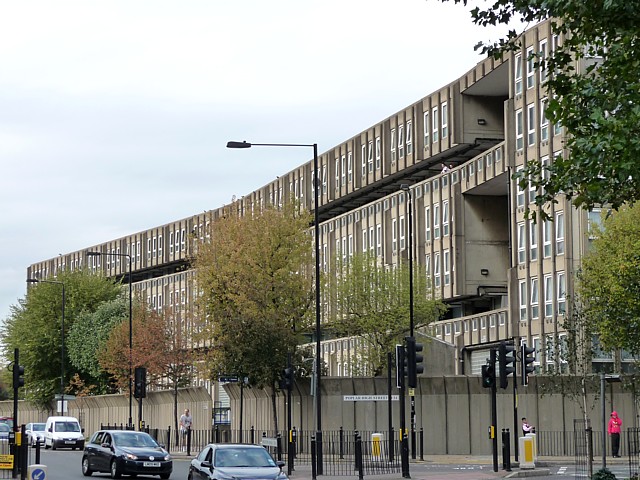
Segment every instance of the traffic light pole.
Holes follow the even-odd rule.
[[[498,451],[497,428],[497,388],[496,381],[494,381],[491,386],[491,429],[492,443],[493,465],[494,472],[498,472]],[[493,368],[495,373],[496,357],[496,350],[492,348],[490,351],[490,364]]]
[[[519,450],[519,442],[518,440],[519,436],[518,413],[518,403],[517,380],[517,367],[513,374],[513,416],[514,426],[513,430],[514,442],[514,458],[515,462],[518,462]],[[514,356],[516,355],[514,351]]]

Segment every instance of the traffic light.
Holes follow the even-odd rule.
[[[522,385],[524,386],[528,385],[528,375],[534,371],[533,363],[535,360],[534,352],[535,354],[535,348],[529,347],[526,346],[526,343],[522,343],[520,348],[521,350],[521,371]]]
[[[146,368],[142,367],[136,367],[135,370],[134,395],[134,397],[139,399],[146,397]]]
[[[283,390],[292,390],[294,381],[293,368],[289,367],[282,370],[282,377],[280,383],[280,388]]]
[[[407,366],[407,383],[409,388],[415,388],[417,385],[417,375],[424,372],[423,361],[424,357],[420,353],[423,349],[423,345],[416,342],[415,337],[411,336],[405,337],[407,348],[406,362]]]
[[[19,388],[24,386],[24,366],[19,365],[15,362],[13,365],[13,387],[14,391]]]
[[[492,388],[495,384],[495,370],[494,366],[489,364],[484,364],[486,365],[482,365],[482,384],[483,388]]]
[[[515,347],[512,345],[502,341],[499,347],[499,366],[500,388],[506,389],[508,385],[508,376],[515,373]]]

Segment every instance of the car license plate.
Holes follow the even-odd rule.
[[[143,463],[144,467],[160,467],[160,462],[145,462]]]
[[[72,440],[70,441],[65,441],[65,444],[74,444],[77,442]]]

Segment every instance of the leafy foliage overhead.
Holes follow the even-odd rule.
[[[394,345],[403,341],[403,337],[410,333],[410,297],[409,268],[406,262],[391,268],[379,264],[376,256],[366,253],[354,255],[345,263],[338,262],[337,268],[340,273],[330,278],[329,282],[333,308],[330,314],[330,323],[339,336],[358,336],[365,340],[367,353],[361,358],[368,363],[373,374],[380,374],[386,364],[386,354],[394,350]],[[418,329],[438,319],[446,310],[446,306],[439,300],[434,298],[425,275],[414,272],[413,298],[414,308],[414,329]]]
[[[40,282],[31,286],[26,295],[17,305],[12,306],[10,316],[5,321],[2,331],[2,338],[5,358],[13,358],[14,348],[20,348],[20,362],[25,368],[25,397],[44,407],[61,391],[61,385],[65,390],[70,380],[77,372],[70,361],[67,348],[62,359],[62,316],[63,284],[65,301],[64,318],[64,342],[66,346],[69,333],[78,319],[85,312],[94,312],[101,303],[115,299],[120,291],[120,286],[109,279],[80,270],[59,272],[53,283]],[[61,361],[64,361],[64,378],[61,379],[62,367]]]
[[[605,350],[623,349],[637,357],[640,353],[640,284],[640,208],[624,206],[604,219],[602,227],[593,224],[594,238],[591,251],[583,258],[582,269],[577,286],[580,295],[586,304],[591,321],[602,345]]]
[[[640,79],[638,73],[640,66],[640,4],[626,0],[585,1],[581,0],[496,0],[486,8],[474,7],[471,12],[473,22],[482,26],[505,24],[511,26],[519,21],[526,27],[535,22],[550,19],[553,32],[561,39],[556,49],[547,48],[546,57],[536,53],[536,66],[548,70],[546,86],[549,90],[547,116],[553,122],[565,128],[567,153],[555,161],[545,173],[539,161],[528,162],[520,177],[521,186],[526,187],[529,181],[540,188],[536,203],[541,206],[554,199],[558,193],[565,193],[576,204],[590,209],[597,204],[608,204],[617,209],[626,202],[634,203],[640,195]],[[521,48],[522,32],[512,29],[505,38],[493,44],[482,46],[483,51],[498,56],[507,51]],[[467,0],[452,0],[456,3],[467,5]]]
[[[199,304],[207,319],[199,339],[209,349],[207,363],[210,375],[214,377],[219,374],[234,374],[249,378],[250,384],[257,387],[274,386],[287,360],[287,353],[292,351],[299,342],[301,334],[309,331],[313,302],[313,275],[312,238],[307,234],[310,221],[308,214],[301,214],[295,205],[289,205],[280,210],[269,207],[258,213],[239,216],[230,212],[212,224],[208,241],[198,244],[195,262],[200,298]]]

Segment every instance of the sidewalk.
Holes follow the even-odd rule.
[[[423,460],[410,460],[409,471],[411,479],[420,480],[495,480],[505,478],[545,477],[551,476],[553,468],[565,465],[574,465],[575,457],[538,457],[535,469],[519,469],[517,463],[512,463],[511,471],[502,470],[501,458],[498,459],[498,472],[493,472],[493,459],[491,455],[483,456],[461,455],[425,455]],[[301,464],[295,466],[290,478],[294,480],[312,480],[311,464]],[[404,480],[400,472],[395,474],[363,475],[366,480]],[[355,474],[350,476],[319,475],[317,479],[336,480],[340,479],[357,480],[359,475]],[[607,457],[607,466],[614,465],[628,465],[628,458],[613,458]],[[190,457],[184,452],[171,452],[172,458],[187,460],[192,458],[198,452],[192,452]],[[449,465],[457,465],[470,467],[438,472],[437,466],[446,466]],[[600,469],[601,457],[594,458],[594,469]],[[282,469],[286,472],[287,466]]]

